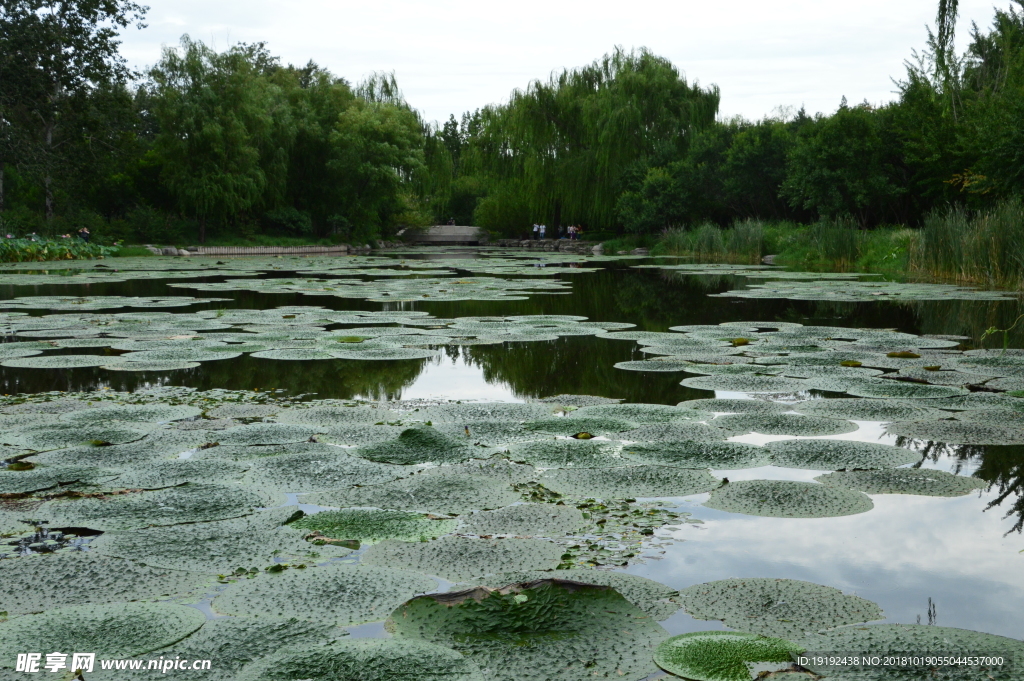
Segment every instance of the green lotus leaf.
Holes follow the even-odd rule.
[[[294,361],[317,360],[324,360],[337,359],[334,355],[330,354],[325,351],[312,348],[292,348],[288,349],[272,349],[255,352],[251,354],[252,357],[264,359]]]
[[[791,654],[803,652],[803,648],[787,640],[742,633],[719,631],[687,633],[670,638],[659,645],[654,656],[655,662],[662,668],[676,675],[697,681],[750,681],[752,675],[748,665],[763,662],[782,663],[791,662]]]
[[[255,579],[238,581],[228,586],[212,603],[213,610],[223,614],[264,618],[291,618],[339,626],[345,626],[381,620],[403,602],[419,593],[435,590],[437,584],[434,580],[422,575],[387,567],[332,563],[327,565],[300,570],[292,569],[277,573],[265,573]]]
[[[404,511],[363,508],[352,508],[333,511],[322,511],[302,518],[292,523],[291,527],[314,532],[328,540],[349,541],[371,544],[390,539],[413,542],[440,537],[455,531],[457,520],[434,519],[422,514]]]
[[[933,420],[929,421],[905,421],[892,423],[887,426],[887,434],[916,440],[966,445],[1011,445],[1024,443],[1024,430],[1016,423],[985,423],[957,420]]]
[[[51,526],[88,527],[101,530],[125,530],[157,525],[169,525],[201,522],[239,517],[250,514],[253,508],[270,504],[267,497],[242,486],[191,483],[161,490],[128,493],[105,498],[88,498],[69,500],[55,500],[44,503],[34,514],[51,521]]]
[[[422,641],[403,639],[364,639],[339,640],[324,646],[287,650],[271,655],[249,666],[237,677],[239,681],[336,681],[340,679],[358,679],[362,681],[484,681],[474,662],[452,649]]]
[[[710,499],[704,503],[707,507],[728,512],[767,517],[800,518],[819,518],[852,515],[866,512],[874,508],[870,498],[861,492],[811,483],[780,480],[749,480],[728,483],[712,491]]]
[[[587,395],[575,395],[562,394],[533,400],[533,402],[558,405],[564,407],[575,407],[579,408],[589,406],[603,404],[613,404],[622,401],[618,399]]]
[[[503,507],[521,500],[521,496],[515,492],[507,482],[480,475],[453,473],[446,467],[429,471],[396,481],[345,490],[335,490],[304,495],[303,502],[336,507],[369,507],[443,514],[461,514],[476,510],[485,510]]]
[[[621,466],[626,463],[619,455],[620,443],[613,441],[581,440],[569,439],[546,439],[514,445],[508,449],[508,457],[518,461],[522,461],[541,468],[567,468],[578,467],[587,468]]]
[[[775,376],[763,376],[751,375],[729,376],[699,376],[685,379],[681,384],[686,387],[712,391],[723,391],[753,393],[791,393],[811,389],[807,382],[797,379],[786,378]]]
[[[199,629],[207,619],[199,609],[168,603],[118,603],[81,605],[58,608],[38,614],[21,616],[5,623],[0,629],[0,648],[9,651],[89,651],[103,658],[120,658],[143,654],[166,646]],[[5,655],[0,664],[8,670],[14,669],[14,655]]]
[[[132,489],[157,489],[175,486],[194,481],[219,484],[240,482],[249,466],[230,461],[213,459],[199,459],[195,460],[189,459],[147,462],[143,465],[125,469],[113,484]]]
[[[144,565],[90,552],[57,552],[51,555],[39,554],[8,560],[0,560],[0,599],[11,616],[43,611],[64,606],[147,600],[200,593],[210,579],[204,575],[159,567],[148,563]]]
[[[118,364],[124,360],[117,356],[91,355],[46,355],[48,356],[13,358],[0,362],[0,366],[12,368],[59,369],[68,369],[94,367]]]
[[[566,418],[572,419],[585,418],[602,418],[619,419],[638,424],[665,423],[688,420],[702,420],[712,415],[688,409],[681,409],[675,406],[656,404],[615,404],[588,406],[578,409],[567,414]]]
[[[50,465],[91,465],[103,467],[133,466],[137,464],[180,455],[210,442],[210,433],[202,430],[156,430],[147,434],[142,438],[132,442],[107,446],[84,445],[53,450],[33,455],[33,461]]]
[[[289,557],[301,560],[312,552],[327,553],[332,556],[345,555],[350,550],[339,546],[314,546],[304,539],[304,532],[286,523],[301,513],[294,506],[255,512],[243,518],[105,533],[90,542],[90,552],[124,558],[164,568],[210,574],[226,574],[241,566],[270,564],[276,556]]]
[[[124,361],[126,362],[115,364],[105,364],[100,367],[106,370],[127,372],[164,371],[172,371],[190,369],[200,366],[200,362],[182,361]]]
[[[716,417],[710,424],[716,427],[721,428],[730,434],[741,434],[754,432],[766,435],[818,436],[842,434],[852,432],[858,429],[857,425],[848,421],[830,418],[789,414],[736,414]]]
[[[738,469],[753,468],[768,465],[770,456],[765,448],[743,443],[731,442],[661,441],[657,442],[640,442],[624,446],[621,451],[621,457],[638,463],[698,469]]]
[[[870,494],[906,494],[927,496],[948,497],[962,496],[988,487],[988,483],[978,478],[956,475],[939,470],[914,468],[897,468],[880,470],[834,472],[814,478],[825,485],[858,490]]]
[[[54,488],[61,486],[66,489],[79,488],[86,486],[95,485],[115,479],[119,472],[92,467],[69,465],[56,465],[52,466],[38,466],[30,470],[20,471],[7,468],[0,469],[0,494],[26,494]]]
[[[884,444],[830,439],[803,439],[776,441],[768,443],[765,448],[770,455],[773,465],[781,467],[814,470],[827,470],[888,469],[919,462],[921,458],[921,454],[911,450]]]
[[[266,445],[296,443],[306,442],[313,436],[324,432],[324,428],[320,427],[292,424],[264,423],[256,423],[227,429],[218,433],[217,440],[221,445]]]
[[[745,579],[726,579],[692,586],[680,591],[679,600],[690,615],[701,620],[720,620],[728,627],[742,631],[767,636],[797,638],[806,634],[844,625],[883,619],[882,611],[875,603],[853,595],[844,594],[838,589],[809,582],[788,579],[749,578]]]
[[[715,488],[721,482],[706,470],[687,469],[668,466],[636,465],[616,468],[551,470],[541,474],[539,481],[546,487],[561,494],[578,498],[624,499],[642,497],[679,497],[708,492]]]
[[[809,400],[793,407],[797,411],[805,415],[865,421],[887,422],[909,420],[918,420],[948,417],[948,414],[930,406],[936,400],[930,400],[926,403],[879,399],[857,398],[839,398],[837,399]]]
[[[460,533],[482,536],[497,535],[520,536],[559,537],[574,533],[587,525],[582,512],[578,509],[569,505],[535,504],[516,504],[499,510],[479,512],[462,517]]]
[[[501,403],[495,402],[478,404],[474,403],[458,404],[448,404],[420,410],[408,415],[422,421],[445,422],[460,424],[476,421],[494,421],[498,420],[515,421],[525,421],[544,418],[551,415],[552,408],[539,404]]]
[[[378,407],[349,405],[335,405],[318,402],[308,406],[297,406],[286,409],[278,409],[278,414],[275,420],[280,423],[286,423],[310,425],[320,427],[327,427],[348,424],[370,424],[398,419],[398,415],[390,410]],[[229,405],[217,409],[230,409]],[[230,411],[222,414],[231,416]],[[221,416],[221,411],[216,413]]]
[[[500,583],[509,584],[526,583],[549,579],[558,580],[565,580],[578,583],[611,587],[629,601],[657,621],[663,621],[679,610],[680,606],[676,599],[678,591],[659,582],[638,575],[614,571],[583,569],[563,570],[507,572],[479,580],[468,582],[467,585],[484,586],[488,583]]]
[[[538,433],[550,435],[571,436],[581,433],[587,433],[594,436],[615,434],[635,428],[637,424],[620,419],[604,418],[578,418],[572,419],[560,417],[535,420],[526,422],[526,428]]]
[[[60,417],[60,421],[90,425],[112,421],[148,423],[158,423],[191,419],[198,417],[203,411],[198,408],[186,405],[174,405],[146,404],[144,405],[105,405],[95,409],[79,410],[65,414]]]
[[[729,433],[715,426],[697,422],[680,421],[666,424],[650,424],[616,434],[619,439],[633,441],[680,441],[711,442],[725,440]]]
[[[691,400],[679,403],[679,408],[690,409],[700,412],[718,413],[756,414],[760,415],[767,414],[779,414],[794,409],[795,405],[762,400],[740,399],[716,399],[712,398]]]
[[[121,423],[114,421],[101,421],[97,423],[86,424],[78,423],[54,423],[30,426],[10,431],[2,435],[5,444],[19,445],[36,450],[47,450],[92,443],[105,445],[112,444],[123,444],[142,440],[155,425],[135,422]]]
[[[450,536],[431,541],[413,543],[389,540],[373,545],[362,554],[362,562],[367,565],[390,566],[425,574],[434,575],[450,581],[458,581],[478,578],[503,570],[540,570],[556,568],[560,561],[565,548],[555,543],[538,539],[478,539],[465,537]]]
[[[166,659],[211,660],[211,668],[207,670],[188,670],[189,676],[207,681],[236,681],[242,671],[262,664],[265,659],[275,656],[272,651],[303,649],[318,649],[331,643],[339,635],[339,630],[332,626],[293,619],[245,618],[232,617],[208,620],[200,629],[185,639],[153,653],[149,660],[159,655]],[[129,681],[141,681],[153,677],[154,671],[147,669],[149,659],[140,671],[118,670],[111,677]],[[104,678],[101,671],[96,669],[96,678]]]
[[[360,447],[355,453],[361,457],[375,462],[408,465],[431,463],[440,464],[461,462],[484,454],[474,449],[466,435],[459,439],[444,435],[430,426],[405,429],[398,438],[377,444]]]
[[[252,467],[247,479],[256,486],[277,489],[289,493],[302,493],[326,490],[337,490],[342,491],[355,486],[377,485],[401,478],[409,474],[407,470],[400,467],[371,461],[355,456],[353,451],[327,445],[309,444],[294,452],[270,456],[264,456],[252,460]]]

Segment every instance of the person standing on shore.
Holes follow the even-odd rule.
[[[546,228],[546,224],[541,224],[539,227],[539,231],[540,239],[543,240],[545,239]]]
[[[536,241],[539,237],[539,225],[535,223],[533,224],[532,239]]]

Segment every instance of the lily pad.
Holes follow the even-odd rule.
[[[503,570],[541,570],[554,568],[560,563],[563,547],[555,543],[538,539],[484,539],[450,536],[431,541],[411,543],[389,540],[373,545],[362,554],[362,563],[366,565],[390,566],[425,574],[435,575],[454,582],[478,578]]]
[[[698,376],[686,379],[680,384],[686,387],[711,391],[722,391],[752,393],[791,393],[810,389],[812,386],[803,380],[773,376],[744,375],[740,376],[719,375],[717,376]]]
[[[773,464],[781,467],[814,470],[829,470],[833,471],[846,470],[895,468],[920,461],[922,455],[911,450],[883,444],[829,439],[778,440],[768,443],[765,448],[770,454]]]
[[[619,455],[619,443],[611,441],[581,440],[569,439],[545,439],[512,446],[507,455],[514,460],[522,461],[541,468],[570,468],[575,467],[588,468],[620,466],[626,463]]]
[[[873,508],[873,504],[868,496],[860,492],[812,483],[778,480],[747,480],[728,483],[714,490],[705,505],[711,508],[728,512],[767,517],[798,518],[818,518],[851,515],[867,512]]]
[[[475,510],[483,510],[503,507],[521,500],[521,496],[514,491],[508,483],[481,475],[463,474],[449,474],[445,468],[440,468],[436,474],[423,473],[392,482],[350,489],[315,493],[303,496],[303,502],[336,507],[368,507],[445,514],[460,514]]]
[[[108,355],[46,355],[48,356],[28,357],[7,359],[0,363],[0,366],[12,368],[57,369],[68,369],[94,367],[119,364],[122,360],[118,356]]]
[[[184,361],[126,361],[122,363],[112,364],[108,363],[101,366],[104,370],[127,372],[170,371],[193,369],[200,366],[200,362]]]
[[[402,465],[410,465],[430,463],[440,464],[461,462],[485,454],[475,451],[469,444],[465,436],[460,440],[447,436],[428,426],[424,427],[405,429],[397,439],[359,448],[356,453],[360,456],[371,461]]]
[[[637,681],[656,671],[652,662],[653,649],[668,635],[663,629],[612,588],[557,580],[544,581],[493,588],[482,587],[460,592],[422,596],[412,600],[393,613],[388,625],[399,639],[423,640],[452,647],[476,662],[487,679],[497,681],[572,681],[593,677],[611,677]]]
[[[230,428],[218,433],[217,440],[221,445],[269,445],[306,442],[313,436],[324,432],[324,428],[320,427],[290,424],[266,423],[258,423]]]
[[[542,485],[558,493],[577,498],[625,499],[629,498],[670,496],[679,497],[708,492],[721,482],[706,470],[687,469],[668,466],[636,465],[613,468],[552,470],[542,474],[539,479]]]
[[[601,419],[603,418],[618,419],[638,424],[665,423],[686,420],[700,420],[711,415],[689,410],[685,410],[671,405],[630,403],[628,404],[598,405],[581,408],[568,414],[568,419],[591,418]]]
[[[293,649],[275,653],[249,666],[237,677],[239,681],[336,681],[340,679],[358,679],[362,681],[483,681],[475,663],[450,648],[421,641],[405,639],[374,639],[362,638],[332,642],[325,646],[309,647],[303,650]]]
[[[173,405],[147,404],[145,405],[113,405],[92,409],[74,411],[60,416],[60,421],[90,425],[112,421],[148,423],[158,423],[194,419],[202,413],[200,409],[186,405]]]
[[[664,441],[660,442],[639,443],[623,446],[621,453],[622,457],[638,463],[699,469],[740,469],[761,467],[769,464],[769,455],[765,448],[743,443],[727,442]]]
[[[690,409],[702,412],[719,413],[754,414],[762,415],[767,414],[779,414],[794,409],[795,405],[761,400],[733,399],[692,399],[678,404],[679,408]]]
[[[91,552],[58,552],[51,555],[32,555],[10,560],[0,560],[0,597],[9,615],[20,615],[64,606],[146,600],[193,594],[207,585],[209,578],[199,574],[168,569],[148,564],[144,565]]]
[[[992,424],[958,420],[931,420],[929,421],[905,421],[892,423],[887,426],[887,433],[916,440],[966,445],[1011,445],[1024,443],[1024,430],[1017,424]]]
[[[404,601],[416,595],[436,588],[436,581],[422,575],[386,567],[332,563],[324,566],[260,575],[257,579],[240,581],[230,585],[213,601],[212,608],[219,613],[256,617],[291,618],[343,626],[381,620]]]
[[[834,472],[814,478],[824,484],[843,488],[859,490],[869,494],[905,494],[942,497],[952,497],[961,496],[986,488],[989,484],[978,478],[955,475],[942,470],[897,468],[883,470]]]
[[[245,487],[192,483],[163,490],[129,493],[100,498],[48,501],[35,514],[51,520],[53,526],[85,526],[102,530],[125,530],[156,525],[169,525],[227,519],[248,515],[254,508],[268,504],[267,498]]]
[[[688,613],[696,619],[707,620],[720,620],[729,628],[760,635],[793,638],[839,626],[882,619],[882,611],[875,603],[853,595],[848,595],[837,589],[809,582],[788,579],[748,578],[744,579],[727,579],[691,586],[681,591],[679,599]]]
[[[535,432],[551,435],[572,436],[582,433],[586,433],[592,436],[615,434],[635,428],[637,424],[620,419],[604,418],[576,418],[572,419],[561,417],[529,421],[525,424],[527,428]]]
[[[107,532],[90,542],[90,552],[140,561],[147,565],[206,574],[226,574],[241,566],[268,565],[277,556],[307,559],[310,553],[328,551],[331,556],[346,555],[350,551],[342,547],[316,547],[303,539],[304,533],[284,523],[302,513],[292,506],[253,513],[243,518],[116,532]]]
[[[199,609],[176,604],[118,603],[114,604],[71,606],[53,609],[40,614],[22,616],[5,623],[0,629],[0,648],[9,651],[45,650],[50,651],[89,651],[105,658],[120,658],[143,654],[166,646],[199,629],[207,619]],[[6,655],[0,664],[9,669],[14,665],[14,656]]]
[[[481,536],[496,535],[519,536],[559,537],[576,532],[587,525],[582,512],[573,506],[548,504],[535,504],[531,503],[510,506],[503,509],[475,513],[463,517],[460,529],[461,533]]]
[[[386,483],[408,475],[408,471],[400,467],[368,461],[353,455],[351,450],[319,444],[309,444],[291,448],[294,452],[270,456],[264,456],[254,460],[248,479],[258,487],[269,487],[288,493],[302,493],[326,490],[344,490],[351,487]]]
[[[435,519],[423,514],[395,510],[367,509],[352,508],[333,511],[323,511],[303,517],[289,525],[294,528],[313,532],[327,540],[350,541],[371,544],[390,539],[413,542],[435,538],[449,534],[456,529],[457,521],[448,519]]]
[[[817,436],[842,434],[852,432],[858,429],[857,425],[848,421],[830,418],[789,414],[769,414],[765,415],[749,414],[736,414],[716,417],[710,424],[721,428],[732,434],[738,434],[754,432],[766,435]]]
[[[839,398],[835,399],[809,400],[793,407],[796,411],[807,415],[864,421],[887,422],[909,420],[919,420],[944,417],[949,415],[930,406],[934,400],[929,401],[926,406],[920,403],[894,400],[859,398]]]
[[[101,446],[113,444],[123,444],[141,440],[154,426],[142,429],[149,424],[107,422],[90,424],[52,423],[16,429],[2,434],[4,444],[20,445],[30,449],[41,450],[58,449],[75,445],[95,444]]]
[[[661,668],[676,675],[697,681],[750,681],[752,676],[749,665],[764,662],[781,663],[790,661],[793,653],[803,652],[803,648],[787,640],[735,632],[714,631],[685,633],[671,638],[661,644],[655,652],[654,659]]]
[[[58,465],[56,466],[41,466],[25,471],[12,470],[8,468],[0,469],[0,494],[24,494],[61,487],[69,488],[72,483],[77,483],[76,487],[88,486],[111,480],[117,477],[119,472],[84,466]]]

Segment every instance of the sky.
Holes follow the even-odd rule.
[[[602,0],[518,0],[508,3],[455,0],[288,0],[149,0],[148,29],[125,31],[122,53],[140,71],[158,60],[163,46],[175,46],[184,33],[222,50],[238,42],[262,42],[285,63],[304,64],[310,59],[354,83],[375,71],[394,71],[407,100],[429,120],[447,121],[448,115],[506,101],[511,91],[559,70],[584,65],[620,46],[627,49],[643,47],[671,60],[690,81],[719,85],[722,93],[720,116],[759,119],[780,107],[805,108],[809,113],[834,111],[844,95],[851,102],[883,103],[894,98],[892,78],[905,74],[903,62],[926,44],[926,26],[934,23],[937,0],[864,0],[854,3],[814,0],[733,0],[729,2],[700,2],[693,0],[644,0],[635,4]],[[1006,8],[1011,0],[960,0],[959,48],[966,47],[971,20],[988,27],[996,7]]]

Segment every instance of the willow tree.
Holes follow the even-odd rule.
[[[488,175],[496,185],[513,184],[534,216],[559,224],[566,220],[598,227],[613,226],[619,181],[624,170],[644,158],[658,154],[683,152],[693,132],[714,122],[720,97],[717,87],[702,88],[696,83],[691,85],[670,62],[643,49],[627,52],[620,48],[589,65],[553,74],[546,82],[534,81],[524,90],[515,90],[507,104],[482,110],[480,132],[473,138],[470,154],[479,171]]]

